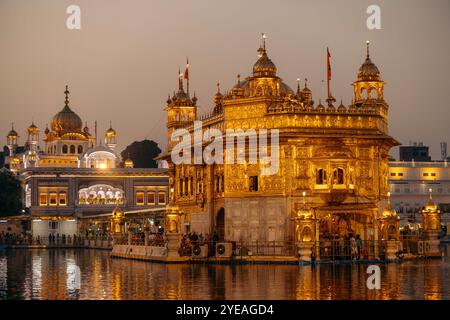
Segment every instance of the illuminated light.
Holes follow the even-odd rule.
[[[7,223],[9,221],[5,220],[0,220],[0,223]]]
[[[33,222],[39,222],[43,220],[40,219],[34,219]]]
[[[99,168],[102,169],[107,169],[107,164],[103,163],[102,163],[100,165],[99,163]]]
[[[77,221],[73,219],[71,220],[65,220],[68,222],[73,222]]]

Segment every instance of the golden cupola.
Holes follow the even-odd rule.
[[[372,62],[370,58],[369,47],[369,41],[366,42],[367,47],[367,51],[366,58],[364,62],[361,66],[358,71],[358,75],[357,76],[359,81],[380,81],[380,72],[377,66]]]
[[[423,213],[432,213],[439,212],[439,209],[436,203],[433,202],[432,197],[432,189],[429,189],[429,199],[427,203],[425,205],[423,209]]]
[[[130,159],[129,155],[128,157],[124,162],[124,167],[127,168],[134,168],[134,162]]]
[[[117,135],[116,131],[112,128],[112,124],[110,121],[110,128],[106,131],[104,136],[105,144],[108,147],[112,150],[114,150],[117,145]]]
[[[69,104],[69,93],[68,87],[66,84],[65,97],[65,105],[63,109],[58,113],[54,116],[51,125],[52,131],[59,133],[72,132],[76,132],[78,133],[82,131],[82,121],[80,117],[74,112],[70,109]]]
[[[263,42],[259,49],[257,50],[259,58],[256,62],[253,67],[253,76],[256,77],[275,77],[277,69],[275,65],[269,57],[268,57],[266,49],[266,37],[263,33],[262,38]]]
[[[384,83],[381,79],[380,72],[378,68],[372,61],[370,57],[369,48],[369,41],[367,41],[366,44],[367,49],[366,58],[364,62],[359,69],[357,75],[357,81],[353,82],[355,105],[361,105],[359,104],[372,101],[383,102],[384,100]]]
[[[382,214],[382,218],[389,218],[400,219],[397,214],[396,210],[391,207],[390,196],[390,192],[388,192],[388,203],[387,207],[383,210]]]

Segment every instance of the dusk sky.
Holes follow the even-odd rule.
[[[421,141],[430,146],[433,159],[440,158],[439,142],[450,141],[450,108],[449,97],[450,51],[450,0],[414,1],[337,0],[333,1],[198,0],[194,1],[151,0],[0,0],[0,124],[2,145],[13,121],[20,136],[20,145],[26,141],[26,129],[33,119],[41,131],[41,139],[46,125],[64,105],[64,88],[67,83],[70,88],[70,107],[92,128],[97,119],[101,135],[108,128],[110,119],[118,133],[119,151],[135,140],[154,139],[163,150],[166,144],[165,103],[168,93],[176,90],[178,66],[184,70],[187,55],[190,63],[191,92],[196,91],[201,114],[212,109],[212,97],[216,91],[216,83],[220,81],[222,91],[230,89],[236,81],[236,75],[249,76],[256,58],[262,32],[267,34],[268,55],[278,67],[278,75],[295,90],[297,78],[307,78],[315,101],[326,99],[326,47],[331,51],[332,91],[339,103],[341,97],[348,106],[353,96],[352,83],[365,57],[365,41],[370,39],[372,61],[377,65],[386,84],[385,98],[389,105],[389,130],[391,135],[405,145],[412,141]],[[366,27],[367,7],[374,3],[381,7],[381,30],[370,30]],[[67,8],[71,3],[81,7],[81,30],[70,30],[66,28]]]

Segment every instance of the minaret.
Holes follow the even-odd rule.
[[[28,138],[27,141],[31,151],[37,151],[37,147],[39,140],[39,133],[40,131],[38,127],[36,125],[35,127],[34,120],[30,126],[29,126],[27,130],[28,134]]]
[[[24,166],[27,167],[37,167],[38,165],[39,160],[38,151],[39,133],[39,129],[36,125],[35,127],[34,120],[30,126],[29,126],[27,130],[28,134],[27,144],[29,148],[24,157]]]
[[[105,143],[106,146],[112,150],[113,150],[116,148],[117,144],[117,135],[116,131],[112,128],[112,122],[110,122],[110,127],[105,133],[104,139]]]
[[[168,143],[169,151],[175,142],[171,138],[172,133],[177,129],[182,128],[192,123],[196,120],[197,116],[197,104],[196,106],[197,99],[194,91],[194,95],[191,99],[184,90],[183,83],[183,76],[179,68],[178,73],[178,89],[177,93],[174,93],[172,97],[169,96],[165,110],[167,113]]]

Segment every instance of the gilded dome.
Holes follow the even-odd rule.
[[[27,130],[29,134],[39,132],[39,129],[38,128],[34,123],[33,121],[32,123],[28,128]]]
[[[51,126],[53,131],[58,131],[56,132],[65,131],[82,131],[82,121],[80,117],[76,113],[72,111],[67,104],[61,111],[54,116],[52,122]]]
[[[266,38],[265,34],[262,34],[262,39],[263,43],[257,51],[259,56],[259,58],[256,62],[253,67],[253,76],[267,76],[272,77],[276,75],[276,73],[277,69],[275,65],[268,56],[266,50]]]
[[[346,112],[346,108],[343,104],[341,100],[341,104],[338,106],[337,111],[341,113]]]
[[[8,135],[8,137],[18,137],[18,134],[14,129],[13,127],[9,132]]]
[[[325,108],[322,104],[320,100],[319,101],[319,105],[316,107],[316,111],[320,112],[324,112],[325,110]]]
[[[275,76],[277,69],[275,65],[272,61],[267,55],[266,51],[264,49],[263,52],[261,56],[256,62],[253,67],[253,72],[254,76]]]
[[[106,136],[116,136],[117,134],[116,132],[112,127],[111,125],[110,127],[105,133]]]
[[[371,61],[369,51],[369,42],[367,42],[367,53],[365,61],[361,66],[359,69],[358,74],[358,79],[361,81],[379,81],[380,79],[380,72],[376,65]]]

